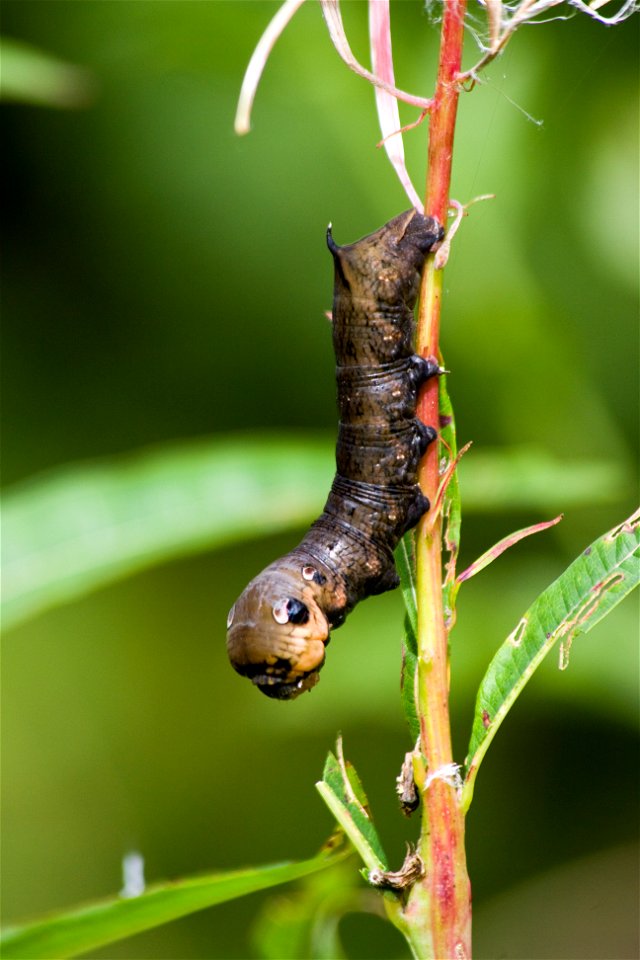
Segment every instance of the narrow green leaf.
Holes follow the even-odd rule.
[[[403,642],[403,656],[401,678],[401,691],[403,708],[413,743],[419,738],[420,726],[416,702],[417,646],[417,595],[415,571],[415,561],[414,532],[410,532],[402,540],[395,555],[406,612]],[[455,576],[455,563],[459,546],[460,530],[460,500],[457,473],[453,472],[443,496],[443,515],[445,523],[445,545],[450,554],[448,567],[452,572],[451,576]],[[446,375],[439,377],[439,404],[441,447],[441,454],[447,464],[454,463],[457,454],[455,424],[452,407],[446,388]],[[455,598],[453,583],[447,580],[443,587],[444,604],[448,614],[448,622],[451,627],[455,617],[453,605]]]
[[[594,541],[534,602],[515,629],[496,653],[479,688],[468,755],[462,801],[464,809],[468,808],[472,800],[475,778],[481,762],[502,721],[535,670],[557,641],[561,640],[560,668],[566,668],[573,638],[589,630],[616,606],[640,581],[640,509],[623,523]]]
[[[410,531],[402,539],[395,552],[395,560],[400,579],[400,586],[407,615],[414,635],[417,631],[417,594],[416,589],[414,531]]]
[[[448,556],[445,566],[445,573],[443,587],[443,605],[447,630],[451,630],[455,623],[456,616],[455,607],[456,594],[455,585],[456,566],[460,543],[461,521],[461,505],[458,472],[457,467],[452,474],[444,493],[442,509],[443,523],[443,544]],[[446,461],[440,467],[443,474],[449,465],[455,462],[457,455],[457,439],[455,419],[452,404],[447,389],[446,374],[439,378],[439,408],[441,447],[442,455]]]
[[[449,553],[457,556],[460,538],[461,510],[458,476],[456,471],[448,484],[443,503],[443,514],[445,521],[445,540]],[[445,374],[439,378],[439,402],[440,436],[443,443],[447,463],[455,461],[458,452],[456,426],[452,404],[447,388],[447,379]]]
[[[403,709],[413,744],[417,741],[420,735],[420,724],[417,707],[417,699],[416,686],[418,659],[417,650],[417,635],[408,614],[405,617],[404,629],[402,667],[401,674],[401,696]]]
[[[6,929],[0,942],[3,960],[62,960],[120,940],[199,910],[326,869],[346,855],[346,850],[330,851],[324,850],[314,858],[298,863],[287,863],[208,875],[149,887],[142,895],[128,899],[111,898],[81,907],[22,927]]]
[[[417,664],[417,597],[415,573],[415,559],[414,532],[410,531],[401,541],[395,553],[396,566],[400,577],[400,584],[406,611],[404,627],[402,668],[401,673],[401,692],[403,708],[413,742],[419,737],[419,720],[417,715],[415,685]]]
[[[315,784],[324,800],[369,870],[387,870],[387,862],[382,846],[369,814],[367,801],[360,781],[352,765],[346,766],[341,755],[341,744],[339,740],[338,745],[338,758],[331,751],[327,756],[322,780]]]

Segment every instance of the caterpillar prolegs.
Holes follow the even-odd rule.
[[[415,417],[418,386],[439,372],[438,365],[413,353],[414,309],[418,293],[421,271],[429,249],[444,236],[439,222],[412,210],[399,215],[372,234],[352,244],[337,246],[329,228],[326,241],[334,259],[333,342],[337,365],[337,383],[340,420],[336,452],[337,471],[324,510],[295,549],[273,563],[251,581],[232,608],[227,619],[227,648],[232,666],[271,698],[292,699],[316,684],[323,662],[331,628],[339,627],[359,600],[396,588],[399,582],[392,554],[403,534],[417,524],[430,505],[417,484],[418,463],[436,433]]]

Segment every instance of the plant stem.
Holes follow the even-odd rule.
[[[454,784],[437,773],[453,762],[448,704],[449,684],[448,638],[442,603],[442,517],[426,514],[418,529],[416,548],[418,611],[418,700],[421,732],[421,751],[426,763],[426,778],[423,793],[423,818],[419,849],[425,868],[425,877],[413,887],[404,914],[409,927],[412,949],[421,959],[460,960],[471,957],[471,906],[464,845],[464,820]],[[455,124],[459,91],[456,80],[461,64],[466,0],[445,0],[444,5],[438,73],[430,124],[425,212],[447,222]],[[439,356],[439,338],[442,272],[435,269],[432,255],[425,270],[418,318],[417,351],[424,356]],[[419,477],[422,488],[433,504],[439,484],[439,452],[434,442],[423,461]],[[438,386],[435,379],[427,383],[418,403],[418,416],[426,423],[438,428]]]

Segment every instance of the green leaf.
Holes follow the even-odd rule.
[[[3,627],[8,628],[51,607],[166,560],[257,536],[299,527],[311,521],[320,511],[332,478],[334,463],[331,441],[321,438],[241,435],[220,440],[195,441],[143,452],[116,460],[64,467],[10,489],[3,499]],[[609,463],[555,462],[534,451],[508,453],[474,454],[461,462],[466,508],[475,509],[547,506],[561,488],[563,506],[617,497],[627,481],[625,473]],[[448,537],[455,539],[455,518],[450,513]]]
[[[86,106],[91,98],[93,84],[87,71],[63,62],[28,44],[4,37],[0,42],[0,55],[2,63],[0,78],[0,97],[4,100],[16,101],[41,106],[61,108],[76,108]]]
[[[402,538],[395,552],[395,562],[400,578],[400,586],[407,615],[414,635],[417,631],[417,596],[415,570],[415,557],[414,534],[412,530]]]
[[[455,603],[456,597],[455,582],[456,566],[460,542],[461,516],[460,486],[457,467],[453,472],[444,492],[442,508],[443,524],[443,544],[448,556],[445,566],[446,572],[443,585],[443,604],[447,629],[450,631],[455,623]],[[446,463],[442,464],[443,473],[449,465],[455,462],[457,455],[457,440],[455,419],[452,405],[447,389],[446,374],[439,378],[439,407],[441,450],[446,459]]]
[[[420,735],[420,721],[418,716],[416,687],[418,662],[417,645],[417,635],[408,613],[405,617],[402,657],[401,682],[401,697],[403,709],[409,729],[411,740],[415,743]]]
[[[400,584],[406,611],[404,627],[402,667],[401,672],[401,694],[403,708],[412,740],[416,742],[420,730],[416,704],[417,636],[417,597],[415,573],[415,559],[414,534],[412,530],[403,537],[395,553],[396,566],[400,577]]]
[[[3,934],[0,943],[4,960],[44,960],[69,958],[117,941],[202,909],[258,891],[291,881],[328,868],[345,856],[348,850],[328,848],[313,858],[299,863],[287,863],[202,876],[150,887],[141,895],[127,899],[111,898],[81,907],[22,927],[7,929]]]
[[[403,645],[403,657],[401,677],[402,704],[412,740],[416,741],[421,733],[416,701],[417,645],[417,595],[415,569],[414,532],[404,537],[396,551],[395,555],[406,612]],[[443,514],[445,526],[445,542],[449,555],[448,569],[452,572],[443,585],[444,606],[448,613],[448,622],[451,627],[455,619],[454,606],[455,595],[453,580],[460,536],[460,501],[457,471],[454,471],[444,492],[443,499]],[[453,411],[446,387],[446,377],[442,374],[439,379],[439,402],[441,453],[448,465],[454,462],[457,454],[455,425]]]
[[[21,485],[5,496],[3,507],[3,586],[2,621],[5,629],[43,610],[170,558],[302,525],[320,511],[333,472],[330,446],[323,442],[249,437],[237,437],[221,441],[202,441],[146,452],[111,463],[86,465],[59,470],[42,479]]]
[[[342,754],[342,747],[340,739],[337,746],[337,756],[330,752],[327,757],[322,780],[316,783],[316,787],[327,805],[359,854],[369,870],[387,870],[387,861],[380,841],[368,810],[368,802],[360,781],[353,767],[349,764],[345,764]]]
[[[572,641],[579,635],[587,632],[616,606],[640,581],[640,509],[623,523],[594,541],[570,566],[566,571],[537,598],[494,657],[483,679],[478,692],[462,797],[463,808],[467,810],[472,800],[475,778],[482,759],[504,718],[535,670],[557,641],[561,640],[561,669],[566,668]]]

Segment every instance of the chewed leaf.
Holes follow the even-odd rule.
[[[477,696],[474,721],[466,764],[466,774],[462,797],[463,808],[467,809],[472,800],[475,778],[484,755],[504,718],[537,667],[558,640],[562,643],[561,667],[565,667],[573,638],[589,630],[618,604],[640,581],[640,509],[622,524],[600,537],[583,552],[558,579],[537,598],[494,657],[481,683]]]
[[[342,755],[342,746],[339,740],[337,755],[329,753],[326,761],[322,780],[315,784],[322,797],[369,870],[387,870],[386,858],[375,828],[370,817],[367,800],[361,783],[353,767],[345,764]]]
[[[514,532],[501,540],[482,555],[455,579],[458,584],[471,578],[485,568],[504,552],[521,540],[531,535],[554,526],[562,520],[562,514],[550,521],[542,522]]]

